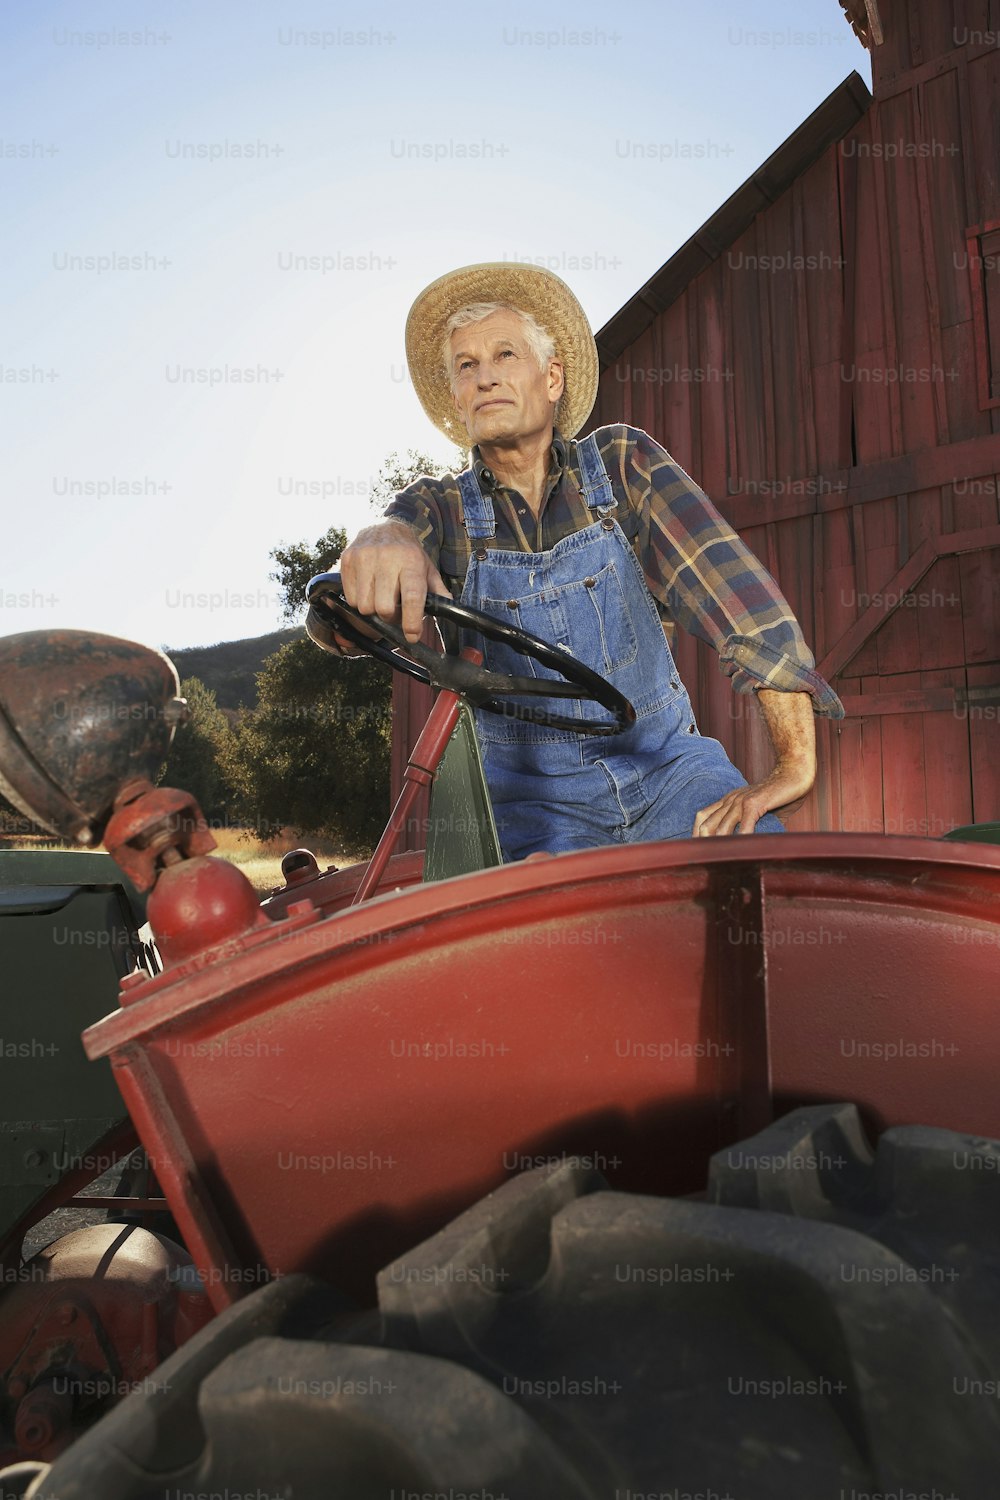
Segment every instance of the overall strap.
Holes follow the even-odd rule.
[[[610,479],[600,452],[596,434],[591,433],[575,443],[582,476],[581,491],[588,507],[603,516],[617,507]]]
[[[467,469],[457,476],[462,503],[464,525],[470,541],[474,542],[494,539],[496,532],[496,520],[491,499],[482,493],[478,479],[473,469]]]

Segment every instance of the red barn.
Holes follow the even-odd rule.
[[[874,93],[853,73],[597,334],[603,376],[590,426],[624,420],[650,431],[698,482],[781,582],[823,671],[845,702],[846,722],[818,721],[820,769],[816,790],[791,821],[792,827],[941,835],[955,826],[1000,816],[1000,0],[841,0],[849,22],[872,54]],[[771,765],[768,738],[754,699],[733,694],[713,651],[679,632],[677,657],[703,732],[719,738],[751,781]],[[430,696],[397,677],[394,790]]]
[[[819,724],[821,766],[817,789],[793,820],[793,827],[940,834],[957,825],[1000,818],[1000,84],[1000,3],[981,0],[844,0],[849,21],[872,54],[874,99],[857,73],[846,80],[597,335],[603,374],[592,426],[622,419],[650,431],[698,482],[783,585],[823,671],[845,701],[846,722]],[[753,700],[734,696],[713,652],[680,634],[678,660],[704,732],[718,737],[751,780],[769,765],[768,739]]]

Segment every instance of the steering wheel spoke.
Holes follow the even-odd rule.
[[[409,642],[399,627],[375,615],[364,615],[344,599],[339,573],[327,572],[312,578],[306,591],[309,608],[306,632],[318,646],[340,655],[334,637],[338,635],[395,669],[433,686],[448,688],[462,695],[473,706],[497,714],[576,733],[607,736],[617,734],[636,721],[633,705],[604,678],[564,650],[517,627],[442,595],[427,594],[424,611],[430,618],[447,620],[499,642],[559,673],[562,680],[504,674],[481,667],[459,655],[436,651],[421,642]],[[505,699],[528,696],[596,702],[614,716],[611,721],[577,718]],[[377,633],[377,639],[359,627],[363,625]]]

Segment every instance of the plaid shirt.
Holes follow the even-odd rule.
[[[597,430],[599,446],[618,504],[615,517],[634,549],[672,645],[677,624],[714,647],[737,693],[764,688],[812,694],[815,713],[840,719],[845,713],[838,697],[815,669],[815,660],[778,585],[702,491],[657,442],[640,429],[617,423]],[[497,549],[538,553],[551,549],[559,540],[593,523],[594,515],[583,500],[575,447],[556,432],[552,446],[549,470],[537,521],[519,492],[502,487],[482,460],[478,446],[471,451],[472,467],[495,509]],[[456,596],[460,593],[473,549],[464,529],[458,481],[449,473],[440,479],[423,476],[397,495],[386,510],[386,518],[408,523]]]

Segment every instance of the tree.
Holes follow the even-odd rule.
[[[297,623],[301,620],[305,607],[305,592],[310,579],[318,573],[332,570],[347,544],[347,533],[342,528],[332,527],[311,546],[303,541],[278,546],[269,554],[278,567],[269,576],[278,583],[282,599],[281,609],[283,618],[288,622]]]
[[[259,836],[266,837],[287,823],[299,832],[368,845],[376,840],[387,818],[391,727],[390,688],[386,669],[369,661],[345,663],[320,651],[310,640],[297,640],[269,656],[258,678],[258,708],[240,713],[225,751],[223,766]]]
[[[391,674],[387,668],[368,659],[338,660],[306,639],[291,642],[267,658],[258,677],[258,707],[241,714],[224,746],[223,766],[249,821],[263,835],[286,823],[301,833],[371,845],[377,839],[388,816],[391,737]],[[312,544],[304,541],[280,544],[270,554],[277,567],[271,576],[279,584],[284,619],[296,623],[305,612],[305,588],[312,575],[333,569],[348,540],[344,529],[332,527]],[[438,477],[449,467],[411,449],[405,458],[393,452],[383,464],[370,501],[375,514],[380,516],[393,496],[422,474]],[[466,461],[460,452],[456,457],[459,469]]]
[[[370,504],[377,515],[381,516],[394,497],[422,474],[440,478],[445,473],[458,473],[467,466],[467,454],[460,449],[456,449],[450,464],[442,464],[418,450],[409,449],[405,457],[394,451],[384,461],[374,484]]]
[[[306,586],[315,573],[332,570],[347,544],[348,538],[345,529],[333,526],[311,546],[303,541],[279,545],[270,554],[277,566],[270,576],[278,583],[282,598],[282,615],[285,620],[296,623],[303,615]],[[458,472],[466,465],[466,455],[456,449],[450,468],[417,450],[409,449],[404,459],[398,452],[391,453],[384,461],[371,491],[370,506],[379,519],[393,498],[421,475],[438,477],[447,472]]]
[[[180,691],[188,703],[189,719],[177,728],[158,782],[190,792],[194,796],[208,822],[216,825],[231,821],[232,794],[223,769],[226,743],[231,734],[227,719],[217,704],[216,694],[196,676],[181,680]]]

